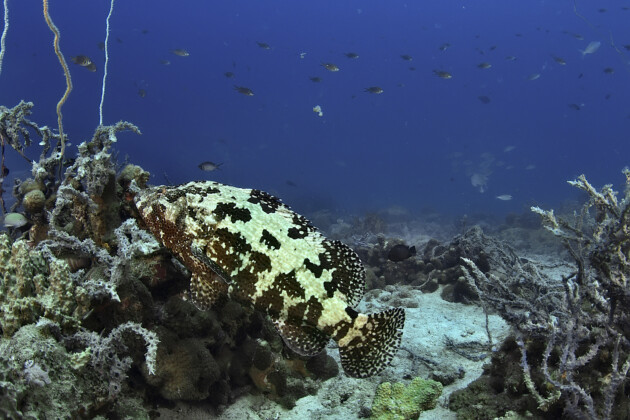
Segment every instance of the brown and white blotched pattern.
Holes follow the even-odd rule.
[[[277,198],[259,190],[243,189],[212,182],[193,182],[175,187],[160,186],[142,191],[134,198],[140,215],[153,234],[191,270],[191,296],[200,307],[209,307],[218,297],[225,296],[248,303],[270,316],[289,347],[303,355],[315,355],[323,349],[331,337],[338,342],[343,369],[351,376],[364,377],[376,374],[389,364],[400,343],[404,321],[404,310],[397,308],[371,315],[360,314],[353,309],[363,297],[365,272],[357,254],[341,242],[328,240],[302,216],[292,211]]]

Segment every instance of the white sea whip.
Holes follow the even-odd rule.
[[[8,0],[4,0],[4,27],[0,41],[0,73],[1,75],[4,55],[5,53],[5,41],[9,26],[9,19]]]
[[[106,36],[104,44],[105,44],[104,53],[105,51],[105,60],[101,99],[99,107],[99,126],[103,126],[103,105],[105,94],[107,73],[108,63],[109,58],[108,49],[108,42],[110,31],[110,25],[109,21],[113,11],[114,5],[114,0],[111,0],[110,8],[109,13],[106,20]]]

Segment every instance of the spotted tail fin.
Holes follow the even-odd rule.
[[[344,337],[338,340],[341,363],[345,371],[349,376],[361,378],[368,377],[379,373],[390,364],[400,345],[405,319],[405,311],[401,308],[396,308],[369,315],[360,314],[354,320],[353,324]]]

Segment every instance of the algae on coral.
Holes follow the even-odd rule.
[[[439,396],[441,395],[443,387],[441,383],[433,380],[426,380],[416,376],[408,385],[398,382],[393,384],[389,382],[385,382],[379,385],[376,392],[372,406],[372,410],[371,419],[378,420],[406,420],[417,419],[421,412],[435,408]]]

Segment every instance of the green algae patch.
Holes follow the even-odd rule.
[[[426,380],[419,377],[415,378],[406,386],[402,383],[395,383],[385,382],[379,385],[376,391],[372,407],[372,412],[371,419],[378,420],[400,420],[417,419],[421,412],[432,409],[436,406],[438,397],[441,395],[443,387],[441,383],[431,380]]]

